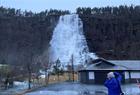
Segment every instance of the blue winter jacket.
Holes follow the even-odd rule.
[[[118,77],[114,78],[108,79],[107,78],[104,84],[108,89],[108,95],[120,95],[121,91],[120,83],[122,79],[122,77],[119,73],[115,72],[114,71],[114,75]]]

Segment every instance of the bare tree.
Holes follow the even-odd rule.
[[[26,56],[28,56],[28,60],[26,64],[27,69],[28,73],[28,89],[31,89],[31,82],[32,70],[32,63],[33,55],[34,54],[30,53]]]
[[[55,75],[56,74],[57,74],[58,80],[59,82],[59,77],[61,69],[60,66],[61,68],[61,63],[59,59],[60,58],[58,58],[55,63],[53,67]]]
[[[68,76],[68,80],[71,81],[71,74],[72,68],[70,64],[67,65]]]
[[[49,70],[50,70],[52,64],[49,62],[47,63],[46,63],[43,65],[45,70],[45,80],[46,86],[49,82],[49,78],[50,74]]]
[[[28,41],[28,39],[25,44],[27,46],[24,47],[26,51],[26,52],[23,53],[24,59],[25,57],[26,63],[25,68],[27,68],[28,78],[28,89],[31,89],[31,80],[32,76],[33,64],[33,58],[35,54],[35,51],[34,50],[32,41]]]
[[[43,52],[43,54],[38,57],[37,60],[38,61],[41,63],[43,68],[45,72],[45,80],[46,86],[49,82],[49,77],[50,73],[49,70],[51,69],[52,63],[48,60],[50,60],[50,50],[48,45],[47,49]]]
[[[72,71],[72,78],[74,83],[74,63],[73,65],[74,58],[72,53],[71,58],[71,69],[72,67],[71,71],[72,69],[71,73]]]

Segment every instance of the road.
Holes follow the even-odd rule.
[[[51,84],[46,87],[36,90],[38,91],[28,93],[25,95],[107,95],[107,89],[102,85],[89,85],[77,83],[63,82],[64,83]],[[126,84],[128,85],[123,85],[122,88],[125,93],[127,93],[124,95],[140,95],[140,90],[137,86],[136,84]]]

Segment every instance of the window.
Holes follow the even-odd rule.
[[[93,80],[94,78],[94,72],[89,72],[89,80]]]

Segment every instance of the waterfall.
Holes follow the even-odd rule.
[[[80,64],[84,64],[89,58],[95,58],[97,57],[93,54],[95,53],[89,53],[89,51],[86,40],[83,33],[83,24],[81,20],[77,14],[71,14],[73,15],[68,15],[60,16],[58,23],[53,32],[53,34],[52,38],[50,42],[50,60],[54,62],[55,61],[58,59],[65,65],[65,64],[69,64],[72,56],[73,56],[73,61],[74,65]]]

